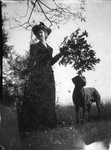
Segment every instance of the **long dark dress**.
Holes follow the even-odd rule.
[[[24,96],[24,101],[21,108],[21,113],[19,113],[18,117],[19,119],[18,120],[20,132],[22,132],[32,130],[36,131],[36,130],[42,126],[50,127],[54,127],[56,124],[55,104],[55,84],[53,72],[52,67],[52,65],[56,63],[61,56],[61,54],[56,55],[53,59],[52,56],[53,49],[52,51],[52,49],[48,44],[46,48],[40,41],[39,43],[38,43],[31,45],[30,50],[29,64],[30,72],[29,77],[28,84],[25,91]]]

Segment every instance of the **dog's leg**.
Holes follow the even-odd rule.
[[[90,101],[87,106],[88,117],[88,121],[90,121],[90,116],[91,118],[90,114],[92,102]]]
[[[82,125],[84,122],[86,109],[84,105],[83,109],[83,113],[81,121]]]
[[[79,114],[78,116],[79,112],[79,107],[77,106],[75,106],[76,116],[76,122],[78,125],[79,121]]]
[[[97,100],[96,102],[96,105],[98,110],[99,120],[101,118],[100,111],[100,104]]]
[[[100,111],[100,105],[101,97],[97,90],[95,90],[94,95],[94,97],[98,111],[99,119],[101,118]]]

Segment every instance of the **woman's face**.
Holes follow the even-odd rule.
[[[47,34],[44,30],[39,30],[36,35],[37,38],[41,41],[45,41],[47,37],[46,33]]]

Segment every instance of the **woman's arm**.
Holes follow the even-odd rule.
[[[62,57],[63,53],[60,53],[58,54],[52,58],[51,63],[51,65],[53,65]]]

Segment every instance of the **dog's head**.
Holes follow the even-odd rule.
[[[76,77],[72,78],[72,82],[76,85],[74,86],[77,86],[81,88],[85,86],[86,84],[86,78],[84,76],[78,75],[79,76],[74,76]]]

